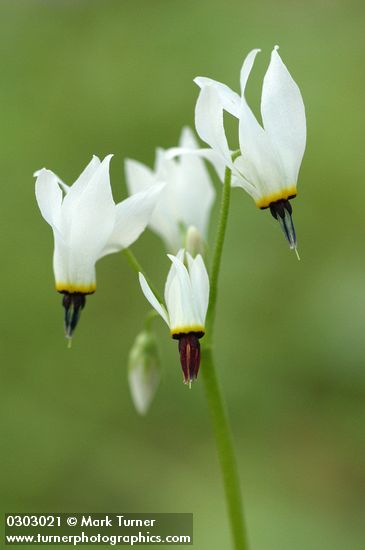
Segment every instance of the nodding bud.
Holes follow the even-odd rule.
[[[84,293],[76,292],[75,293],[63,292],[63,297],[62,304],[64,308],[65,312],[64,318],[65,332],[67,338],[71,339],[80,317],[81,311],[85,306],[86,300],[86,296]]]
[[[128,371],[128,379],[132,400],[137,411],[142,415],[146,414],[154,397],[160,381],[160,362],[156,338],[151,331],[143,330],[136,338],[129,354]]]
[[[205,241],[201,234],[196,227],[192,225],[188,227],[185,238],[185,250],[194,258],[199,254],[204,258],[206,251],[206,246]]]
[[[292,208],[289,200],[282,199],[276,202],[270,204],[270,211],[273,217],[277,219],[284,234],[288,242],[291,249],[296,249],[297,243],[295,230],[292,218]]]
[[[187,334],[179,334],[173,337],[179,340],[178,345],[180,356],[180,360],[184,378],[184,383],[190,385],[197,377],[200,364],[200,344],[199,339],[204,335],[201,333],[196,333],[192,332]]]

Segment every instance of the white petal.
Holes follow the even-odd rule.
[[[258,122],[244,99],[243,98],[241,117],[239,123],[239,132],[240,146],[243,158],[250,167],[250,173],[244,172],[244,177],[265,195],[277,190],[286,185],[286,181],[283,181],[284,175],[280,159],[274,149],[268,136]]]
[[[253,113],[248,105],[244,95],[246,84],[256,56],[259,50],[254,50],[249,53],[244,62],[241,71],[241,87],[242,91],[241,112],[239,123],[239,141],[244,163],[248,166],[249,170],[243,173],[244,178],[257,188],[261,195],[267,195],[286,185],[283,181],[283,171],[280,159],[276,153],[267,134],[256,119]]]
[[[73,207],[64,211],[61,207],[62,225],[62,231],[70,247],[70,278],[82,278],[80,272],[86,271],[88,265],[96,262],[109,239],[114,227],[116,211],[111,189],[109,175],[109,166],[111,155],[108,155],[94,173],[91,179],[84,188]]]
[[[170,287],[173,280],[176,276],[176,268],[174,264],[172,263],[166,280],[164,292],[165,300],[166,302],[166,296],[168,296],[170,292]],[[184,262],[185,249],[179,249],[179,250],[176,255],[176,259],[177,258],[182,262]]]
[[[59,178],[59,176],[53,172],[53,173],[56,177],[59,185],[66,195],[70,190],[71,188]],[[44,169],[39,169],[41,170],[36,170],[33,174],[34,177],[38,177],[41,172]]]
[[[42,215],[47,222],[53,227],[58,225],[62,200],[62,192],[58,182],[57,176],[52,172],[44,168],[36,172],[37,178],[35,188],[36,199]]]
[[[192,149],[198,149],[199,145],[194,133],[190,127],[186,126],[182,128],[182,130],[179,141],[179,147],[183,148]]]
[[[177,175],[175,186],[175,199],[178,206],[178,222],[182,223],[186,228],[191,225],[197,228],[203,237],[207,238],[207,228],[212,205],[215,198],[215,191],[208,171],[203,160],[199,156],[193,155],[182,155],[177,161],[179,169]]]
[[[246,57],[243,63],[240,74],[241,91],[241,95],[244,96],[245,92],[245,90],[248,78],[252,69],[256,56],[261,50],[259,49],[255,49],[251,51],[250,51],[248,55]]]
[[[148,284],[145,278],[142,273],[139,273],[139,277],[140,285],[144,295],[151,305],[169,326],[169,319],[166,310],[162,304],[160,304]]]
[[[227,85],[206,77],[195,77],[194,82],[201,88],[207,86],[211,86],[215,87],[218,92],[220,99],[224,109],[225,110],[237,118],[239,118],[240,110],[240,96],[235,92],[230,89]]]
[[[146,191],[142,191],[131,196],[124,200],[116,206],[115,226],[102,252],[100,257],[120,250],[129,246],[134,243],[145,229],[150,220],[153,211],[159,198],[161,192],[165,185],[163,184],[155,184]]]
[[[281,159],[287,176],[286,184],[291,185],[296,183],[300,166],[304,153],[306,141],[306,122],[304,105],[300,91],[281,59],[275,47],[271,55],[271,61],[265,76],[264,80],[261,105],[261,109],[264,127],[269,136]]]
[[[174,182],[175,164],[169,157],[167,164],[165,161],[167,157],[162,149],[157,151],[156,168],[160,172],[157,174],[146,166],[136,161],[127,159],[125,166],[125,170],[127,182],[127,186],[130,194],[134,194],[140,191],[148,189],[162,181],[162,175],[166,178],[167,185],[163,192],[159,197],[149,222],[149,227],[163,239],[168,249],[174,252],[180,245],[180,234],[175,215],[176,211],[176,206],[173,189],[169,184]]]
[[[63,212],[66,216],[77,215],[74,213],[70,213],[73,209],[77,210],[77,206],[81,196],[86,187],[90,182],[96,171],[100,166],[100,159],[94,155],[89,163],[80,175],[76,180],[71,187],[66,186],[68,190],[63,202],[62,208]]]
[[[147,189],[155,183],[155,176],[153,172],[150,168],[143,164],[139,162],[132,159],[125,159],[125,173],[127,186],[130,196],[138,192],[143,191]]]
[[[167,183],[174,178],[177,172],[178,168],[175,162],[168,157],[167,151],[161,148],[156,148],[155,167],[155,176],[158,181],[163,181]]]
[[[195,304],[191,283],[188,271],[180,259],[172,255],[168,255],[175,269],[175,276],[170,279],[170,284],[165,289],[165,298],[167,309],[169,313],[170,323],[170,329],[181,329],[203,325],[203,321],[200,316]]]
[[[54,232],[54,246],[53,263],[53,267],[56,283],[56,287],[61,291],[63,286],[65,290],[69,285],[69,249],[63,239],[59,236],[57,232]]]
[[[202,257],[199,253],[194,260],[189,253],[187,253],[189,272],[193,293],[195,303],[203,323],[204,325],[209,302],[209,277]]]
[[[231,155],[225,134],[223,116],[223,107],[217,91],[214,86],[209,85],[202,88],[196,104],[195,115],[195,119],[196,129],[201,139],[207,143],[210,147],[221,155],[227,166],[232,166]]]
[[[235,159],[234,164],[236,170],[233,174],[232,179],[232,187],[241,187],[256,200],[262,195],[259,188],[252,184],[251,182],[256,181],[256,172],[250,160],[245,157],[241,155]]]
[[[194,155],[202,158],[210,162],[217,173],[218,177],[222,182],[224,180],[224,176],[226,164],[221,155],[215,151],[211,149],[195,149],[183,147],[174,147],[176,148],[171,148],[166,151],[166,157],[171,158],[179,157],[185,155]]]

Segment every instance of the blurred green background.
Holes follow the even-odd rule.
[[[126,368],[128,353],[148,306],[122,254],[107,257],[97,266],[98,290],[88,301],[70,352],[63,337],[61,298],[53,289],[51,230],[40,216],[34,197],[33,171],[46,165],[71,184],[94,154],[115,153],[111,171],[115,199],[126,195],[122,161],[127,156],[152,165],[155,146],[175,146],[183,124],[192,125],[197,89],[191,80],[197,75],[211,76],[238,89],[239,71],[244,55],[254,47],[262,47],[249,88],[249,98],[258,109],[261,82],[273,45],[280,44],[280,53],[304,95],[308,122],[308,144],[300,176],[298,197],[293,203],[301,262],[289,250],[277,225],[268,212],[258,212],[252,200],[241,189],[234,189],[220,288],[216,342],[217,364],[234,432],[252,550],[363,550],[365,346],[364,101],[364,2],[339,0],[279,1],[197,0],[0,1],[0,79],[2,199],[1,204],[1,356],[1,507],[3,511],[194,512],[196,548],[200,550],[229,548],[229,533],[219,469],[201,379],[190,392],[182,383],[176,347],[162,322],[157,323],[164,378],[149,414],[143,419],[134,412],[127,385]],[[169,265],[158,238],[147,231],[133,248],[161,288]],[[233,124],[229,123],[232,148],[236,146]],[[217,204],[211,222],[211,236],[217,219]]]

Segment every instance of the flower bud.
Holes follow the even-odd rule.
[[[205,241],[201,234],[195,226],[190,225],[187,230],[185,238],[186,240],[186,247],[185,245],[186,252],[190,253],[194,259],[199,253],[204,258],[206,251],[206,246]]]
[[[136,338],[129,354],[128,373],[128,378],[131,395],[136,410],[142,415],[146,414],[158,387],[160,379],[160,364],[156,338],[151,331],[143,330]]]

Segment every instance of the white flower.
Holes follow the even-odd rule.
[[[168,255],[172,263],[165,285],[165,301],[166,307],[158,301],[143,275],[139,274],[140,283],[143,293],[152,306],[161,316],[169,327],[172,337],[179,340],[180,358],[186,384],[190,382],[197,377],[200,361],[200,350],[199,339],[205,334],[205,321],[209,299],[209,280],[206,267],[200,254],[193,259],[191,255],[180,250],[176,256]],[[187,268],[184,264],[185,255],[187,260]]]
[[[244,61],[241,72],[241,97],[226,85],[204,77],[198,77],[194,80],[201,88],[196,108],[196,128],[199,135],[225,162],[232,170],[234,178],[233,185],[241,186],[252,196],[260,209],[270,207],[273,215],[279,220],[292,248],[296,245],[294,229],[291,220],[291,210],[288,206],[288,199],[296,197],[298,173],[305,149],[306,137],[306,122],[304,106],[300,91],[281,59],[276,46],[271,55],[271,60],[264,78],[261,102],[261,112],[263,127],[256,119],[245,98],[246,84],[256,56],[260,49],[251,51]],[[224,109],[239,120],[239,136],[240,154],[233,162],[224,129],[223,116]]]
[[[36,198],[43,217],[52,226],[54,237],[54,251],[53,264],[57,290],[65,294],[64,303],[66,310],[66,332],[69,337],[72,333],[72,324],[76,325],[78,316],[85,303],[84,295],[94,293],[96,286],[95,265],[98,259],[106,255],[120,250],[129,246],[136,240],[146,227],[162,186],[158,186],[129,198],[116,205],[113,200],[109,176],[109,165],[112,155],[108,155],[102,162],[95,156],[72,186],[68,187],[51,171],[44,168],[36,172]]]
[[[185,245],[186,232],[190,226],[195,227],[204,239],[206,238],[208,222],[211,209],[215,196],[215,192],[207,169],[202,159],[193,154],[187,154],[177,158],[172,158],[172,152],[176,149],[157,149],[154,170],[134,160],[127,159],[125,163],[125,169],[127,185],[131,196],[137,192],[151,188],[158,182],[165,182],[166,186],[160,196],[148,226],[162,238],[168,251],[175,253]],[[179,144],[179,148],[193,151],[197,151],[199,147],[192,131],[187,127],[182,130]]]

